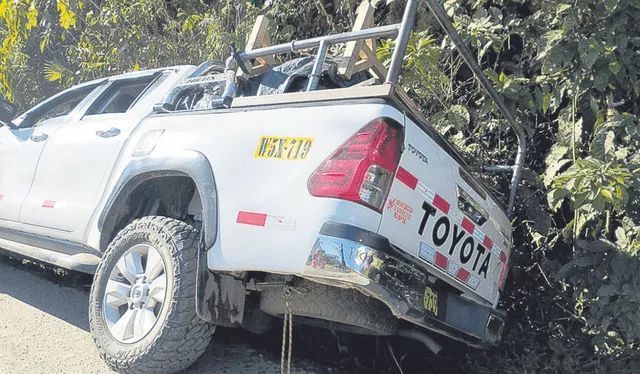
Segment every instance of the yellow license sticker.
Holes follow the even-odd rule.
[[[430,288],[431,287],[426,287],[424,295],[424,307],[426,311],[432,312],[437,318],[439,313],[438,306],[438,293]]]
[[[254,156],[256,158],[270,158],[282,160],[306,160],[315,138],[280,137],[270,136],[262,136],[259,141]]]

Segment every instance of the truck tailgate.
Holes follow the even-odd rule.
[[[395,245],[423,262],[435,275],[467,294],[475,294],[492,304],[497,303],[501,284],[505,277],[509,252],[510,228],[507,216],[484,189],[466,173],[454,159],[414,123],[407,119],[404,151],[384,210],[379,232],[386,237]]]

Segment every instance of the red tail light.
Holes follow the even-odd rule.
[[[381,212],[392,182],[394,173],[399,163],[403,141],[403,132],[399,126],[393,126],[384,119],[376,119],[365,126],[345,142],[326,160],[318,168],[309,179],[308,188],[311,195],[318,197],[330,197],[352,201],[374,209]]]

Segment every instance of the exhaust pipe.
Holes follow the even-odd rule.
[[[423,331],[412,329],[401,329],[397,331],[397,335],[403,337],[421,342],[433,353],[437,356],[442,349],[442,347],[425,332]]]

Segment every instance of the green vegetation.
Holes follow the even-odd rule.
[[[459,367],[485,373],[558,372],[638,372],[640,368],[640,260],[640,50],[640,0],[447,0],[445,4],[459,31],[477,52],[478,60],[510,108],[527,129],[531,146],[515,221],[516,246],[503,303],[510,317],[503,345],[491,352],[469,350]],[[359,0],[266,0],[242,1],[222,0],[0,0],[0,92],[25,108],[57,90],[85,80],[131,70],[225,58],[231,41],[241,45],[257,14],[266,14],[272,21],[270,30],[276,42],[349,29]],[[438,130],[448,137],[475,166],[512,163],[515,152],[515,139],[489,98],[480,89],[452,46],[423,6],[418,28],[413,36],[402,81]],[[378,1],[380,8],[376,15],[380,22],[398,22],[403,3]],[[502,176],[483,176],[502,198],[507,193],[508,180]],[[385,41],[377,53],[387,61],[394,45]]]

